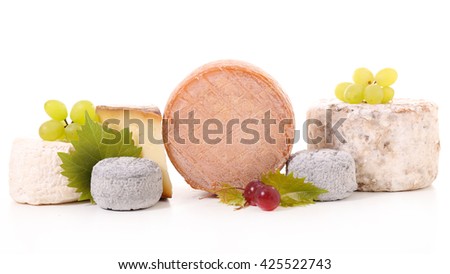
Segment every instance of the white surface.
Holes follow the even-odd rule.
[[[164,1],[44,1],[0,1],[0,82],[2,129],[0,136],[0,235],[1,269],[11,273],[117,273],[117,260],[196,259],[250,260],[255,263],[264,258],[333,258],[333,270],[326,273],[425,273],[448,273],[450,191],[448,163],[448,108],[449,42],[447,35],[450,18],[444,1],[320,1]],[[110,212],[88,204],[37,207],[15,204],[8,195],[8,162],[10,145],[14,137],[37,136],[37,128],[46,118],[42,105],[48,99],[61,99],[69,105],[80,99],[89,99],[98,104],[157,104],[162,110],[171,91],[191,71],[206,62],[225,58],[241,59],[259,66],[276,78],[291,98],[297,119],[297,128],[301,128],[307,107],[319,99],[333,96],[334,87],[338,82],[350,80],[354,68],[365,66],[375,71],[387,66],[397,68],[400,80],[393,86],[399,97],[424,98],[439,102],[442,146],[440,174],[432,187],[421,191],[398,193],[358,193],[341,202],[323,203],[303,208],[282,209],[269,213],[252,208],[236,212],[212,199],[197,200],[202,194],[189,188],[170,165],[170,171],[174,187],[174,198],[149,210],[127,213]],[[305,143],[298,143],[294,150],[304,149]]]
[[[11,150],[11,156],[9,162],[9,191],[11,196],[15,201],[32,205],[51,204],[57,204],[78,201],[81,193],[77,193],[74,188],[67,187],[69,182],[67,178],[61,174],[62,170],[61,166],[62,162],[57,153],[62,152],[67,153],[73,148],[72,144],[65,142],[48,142],[33,138],[22,139],[18,138],[13,142]]]

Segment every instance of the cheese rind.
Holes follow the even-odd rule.
[[[355,172],[355,162],[352,156],[348,152],[328,149],[321,149],[323,150],[311,151],[300,151],[292,155],[287,164],[286,169],[286,174],[293,173],[296,178],[305,178],[305,180],[312,183],[318,187],[326,190],[329,192],[319,195],[317,200],[322,201],[331,201],[343,199],[349,197],[357,188]]]
[[[359,191],[399,191],[419,189],[431,185],[437,175],[440,146],[438,120],[438,108],[436,104],[424,100],[396,99],[390,104],[381,104],[377,105],[361,104],[352,105],[334,100],[324,100],[315,106],[311,107],[307,113],[307,119],[316,119],[323,124],[319,126],[314,122],[308,126],[308,149],[332,148],[349,152],[354,157],[356,164],[356,177]],[[336,122],[343,118],[346,119],[339,128],[332,129]],[[331,111],[331,123],[327,129],[327,110]],[[346,142],[342,142],[337,138],[338,134],[342,134]],[[310,142],[318,137],[323,140],[316,144]],[[332,135],[331,142],[327,142],[327,132]]]
[[[97,106],[96,112],[102,123],[110,119],[116,119],[117,123],[109,124],[109,127],[113,129],[120,130],[124,128],[126,119],[129,119],[129,125],[128,126],[133,135],[133,139],[135,143],[142,147],[142,156],[157,163],[161,169],[163,180],[163,189],[162,198],[172,198],[172,186],[168,172],[165,152],[162,135],[162,119],[161,114],[158,108],[154,106],[141,107],[121,106]],[[153,126],[150,131],[149,126]]]
[[[9,183],[11,196],[16,202],[35,205],[52,204],[57,204],[78,201],[81,193],[76,193],[74,188],[68,187],[68,179],[60,174],[62,170],[60,166],[62,163],[57,153],[60,152],[68,152],[72,147],[71,143],[57,142],[49,142],[40,140],[28,139],[18,139],[13,142],[10,160]]]
[[[250,64],[235,60],[221,60],[206,64],[195,70],[178,85],[172,93],[165,107],[164,116],[165,148],[173,165],[191,187],[213,193],[222,188],[224,183],[243,189],[250,181],[258,179],[265,173],[283,168],[289,156],[293,145],[295,121],[292,106],[288,97],[274,79],[264,71]]]
[[[115,158],[108,158],[101,161],[95,165],[92,172],[91,185],[91,192],[95,202],[101,207],[105,209],[118,210],[134,210],[147,208],[152,206],[160,200],[162,193],[162,175],[161,170],[158,164],[150,160],[142,158],[126,157],[119,157]]]

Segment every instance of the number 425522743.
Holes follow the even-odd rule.
[[[331,259],[264,259],[259,266],[265,269],[299,269],[303,270],[312,269],[331,269]]]

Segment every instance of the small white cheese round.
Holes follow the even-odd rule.
[[[11,152],[9,178],[10,194],[15,201],[19,203],[25,203],[34,205],[51,204],[57,204],[78,201],[80,194],[75,192],[75,189],[67,186],[68,182],[67,178],[61,175],[62,170],[60,166],[62,163],[57,153],[60,152],[69,152],[72,147],[71,143],[59,142],[50,142],[32,139],[16,139],[13,144]]]
[[[121,211],[142,209],[150,207],[157,203],[161,197],[163,189],[162,180],[162,173],[160,167],[154,162],[148,159],[131,157],[118,157],[114,158],[108,158],[101,161],[94,166],[91,179],[91,193],[95,202],[102,208]]]

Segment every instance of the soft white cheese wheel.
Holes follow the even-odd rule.
[[[9,184],[11,197],[18,203],[25,203],[34,205],[51,204],[57,204],[77,201],[81,194],[75,192],[75,189],[67,186],[68,182],[67,178],[59,174],[62,170],[60,166],[62,163],[57,154],[59,152],[68,152],[72,147],[71,143],[57,142],[49,142],[40,140],[28,139],[18,139],[13,142],[10,160]]]
[[[419,189],[431,185],[438,173],[438,162],[440,146],[438,123],[438,108],[436,104],[424,100],[396,99],[390,104],[380,104],[376,105],[362,104],[349,104],[334,100],[324,100],[309,109],[307,116],[309,122],[308,131],[308,149],[332,148],[349,152],[354,157],[356,165],[356,177],[359,191],[399,191]],[[338,139],[339,133],[344,138],[345,142]],[[342,125],[334,124],[343,118]],[[327,128],[327,109],[329,122]]]

